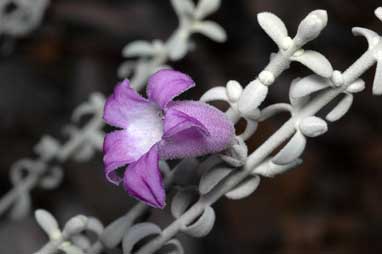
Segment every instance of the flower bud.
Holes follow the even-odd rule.
[[[238,101],[243,91],[243,89],[239,83],[237,81],[231,80],[230,82],[229,80],[226,86],[226,90],[228,98],[233,103]]]
[[[327,12],[323,10],[317,10],[308,14],[308,16],[304,19],[303,19],[298,28],[297,34],[295,38],[296,44],[301,45],[301,46],[312,40],[316,38],[327,24]]]
[[[309,137],[316,137],[323,134],[328,130],[327,123],[323,120],[321,118],[315,117],[308,117],[304,119],[303,119],[299,126],[300,131],[306,136]]]

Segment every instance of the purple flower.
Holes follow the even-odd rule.
[[[123,182],[124,187],[130,195],[154,207],[164,208],[165,204],[165,192],[161,175],[159,169],[159,159],[174,159],[198,156],[223,150],[231,143],[234,135],[234,129],[232,124],[221,111],[204,103],[195,101],[173,101],[173,98],[194,86],[194,82],[188,75],[172,70],[161,70],[151,76],[148,82],[147,93],[148,99],[142,97],[130,87],[129,81],[125,80],[116,87],[113,94],[106,102],[104,110],[104,119],[108,124],[122,129],[107,134],[104,141],[104,159],[106,177],[111,182],[117,185]],[[118,173],[117,169],[128,164],[123,176]]]

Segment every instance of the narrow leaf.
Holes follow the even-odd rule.
[[[89,217],[87,222],[87,226],[86,226],[88,230],[90,230],[98,235],[101,235],[104,229],[104,227],[102,223],[96,218],[92,217]]]
[[[369,29],[364,28],[360,27],[354,27],[352,30],[353,35],[358,36],[362,36],[366,38],[369,48],[370,49],[377,45],[380,39],[380,36],[375,32]]]
[[[86,229],[87,222],[88,218],[86,216],[82,215],[77,215],[69,220],[65,225],[63,230],[63,234],[66,236],[77,234]]]
[[[100,238],[100,239],[105,246],[109,248],[114,248],[121,242],[123,237],[130,227],[132,225],[133,221],[129,220],[129,217],[125,216],[122,216],[106,227]]]
[[[186,210],[190,205],[195,198],[195,193],[189,190],[181,190],[183,191],[178,191],[174,197],[173,197],[171,205],[171,212],[172,214],[175,218],[179,218]]]
[[[322,90],[330,86],[330,81],[317,75],[310,75],[300,80],[292,86],[291,85],[290,92],[290,96],[293,98],[298,98],[306,96],[318,91]]]
[[[207,207],[203,212],[203,213],[198,220],[194,223],[188,226],[184,226],[183,232],[184,232],[194,237],[202,237],[207,235],[211,230],[212,229],[215,222],[215,218],[216,218],[213,208],[209,207]]]
[[[246,127],[244,131],[240,134],[240,138],[244,140],[246,140],[250,138],[255,132],[257,129],[258,125],[257,121],[252,120],[248,119],[246,119]]]
[[[26,216],[29,212],[31,207],[31,198],[29,194],[24,194],[19,197],[16,202],[13,206],[10,212],[10,215],[13,220],[17,220],[26,217]]]
[[[122,55],[126,57],[130,57],[147,56],[151,56],[155,53],[154,48],[152,44],[146,41],[136,41],[134,42],[133,42],[124,47],[122,51]]]
[[[289,91],[289,100],[294,109],[300,110],[298,109],[300,109],[308,102],[310,98],[309,96],[305,96],[297,98],[293,97],[292,94],[296,88],[295,87],[296,85],[300,85],[297,83],[302,79],[300,78],[294,78],[296,79],[292,80],[291,85]]]
[[[232,170],[228,168],[215,168],[202,175],[199,186],[199,191],[201,194],[205,194],[209,192],[222,180],[227,176],[229,175]]]
[[[78,247],[68,243],[66,243],[61,245],[60,245],[59,249],[65,253],[68,254],[84,254],[83,250]]]
[[[193,31],[200,33],[217,42],[222,42],[226,41],[227,37],[225,30],[218,24],[214,22],[210,21],[206,21],[204,22],[197,22],[193,27]]]
[[[152,223],[146,223],[148,222],[144,223],[137,224],[130,228],[128,232],[125,236],[122,243],[123,249],[123,253],[126,254],[131,254],[134,247],[138,242],[151,235],[157,235],[161,233],[161,229],[156,225]]]
[[[193,13],[195,8],[194,4],[192,0],[171,0],[173,7],[179,18],[183,18],[185,15]]]
[[[169,56],[171,60],[178,60],[185,56],[189,48],[188,42],[188,38],[189,34],[185,34],[183,30],[178,30],[169,40],[167,44],[168,52],[169,52]]]
[[[297,131],[287,144],[278,152],[272,160],[272,162],[278,165],[285,165],[290,163],[296,160],[300,157],[304,150],[306,145],[306,139],[302,133],[298,131]]]
[[[212,13],[216,11],[219,7],[221,3],[221,0],[199,0],[199,4],[197,6],[195,13],[195,17],[198,19],[202,19]]]
[[[377,65],[376,71],[374,79],[373,88],[373,94],[376,95],[381,95],[382,93],[382,60],[378,60]]]
[[[224,87],[215,87],[205,92],[200,99],[200,101],[204,102],[208,102],[218,100],[229,101],[226,91],[226,88]]]
[[[345,96],[336,106],[326,117],[327,120],[331,122],[337,121],[338,120],[344,116],[347,113],[351,106],[353,101],[353,95],[349,94],[346,94]]]
[[[241,97],[239,101],[239,111],[245,114],[247,114],[256,110],[265,99],[268,93],[268,87],[264,85],[257,80],[255,80],[248,84],[245,88]]]
[[[35,218],[37,222],[44,231],[50,236],[60,232],[58,224],[55,218],[48,212],[45,210],[39,209],[35,211]]]
[[[271,13],[267,12],[264,12],[259,14],[256,16],[261,27],[271,38],[279,47],[283,47],[282,46],[283,41],[288,35],[287,29],[283,21],[275,15]]]
[[[292,58],[292,60],[299,62],[304,65],[310,69],[318,75],[319,75],[326,78],[330,78],[332,75],[333,69],[331,64],[324,55],[316,51],[310,50],[306,50],[302,55],[295,57]]]
[[[266,177],[273,177],[279,174],[285,173],[287,171],[293,168],[294,168],[302,163],[302,159],[298,159],[286,165],[278,165],[269,160],[266,161],[258,167],[251,173],[254,175],[260,175]]]
[[[227,197],[227,198],[235,200],[241,199],[247,197],[253,193],[256,190],[259,185],[260,181],[260,177],[258,176],[254,176],[256,177],[247,178],[249,179],[245,180],[237,186],[234,189],[224,195]]]
[[[45,176],[40,180],[39,185],[40,186],[44,189],[53,189],[58,186],[61,182],[63,178],[63,170],[61,167],[57,166],[56,166],[54,167],[53,167],[49,170],[47,175],[43,175]]]
[[[175,239],[171,239],[171,240],[167,242],[165,246],[168,248],[170,248],[170,252],[167,253],[170,254],[184,254],[184,250],[179,240]]]

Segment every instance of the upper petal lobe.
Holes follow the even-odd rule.
[[[148,82],[147,93],[149,100],[154,101],[163,109],[165,108],[168,103],[174,98],[195,85],[194,81],[187,75],[183,73],[168,69],[164,69],[166,70],[161,70],[157,72],[151,76]]]
[[[105,104],[103,117],[106,122],[111,125],[116,127],[123,128],[127,128],[129,121],[140,116],[147,108],[150,103],[144,98],[139,95],[135,90],[130,87],[128,80],[125,80],[116,86],[114,92],[107,100]]]

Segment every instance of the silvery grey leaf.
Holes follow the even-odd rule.
[[[232,166],[237,167],[244,165],[247,159],[248,153],[248,148],[244,141],[244,139],[240,136],[236,136],[233,140],[231,145],[229,148],[225,150],[221,153],[220,158],[224,160],[224,161]],[[243,132],[248,132],[253,131],[252,133],[255,131],[257,124],[256,122],[249,120],[248,119],[246,130]]]
[[[365,81],[361,79],[357,79],[357,80],[347,87],[346,92],[351,93],[357,93],[362,92],[365,88]]]
[[[192,203],[195,200],[196,194],[194,191],[190,190],[179,190],[175,195],[172,200],[171,205],[171,211],[172,215],[176,218],[179,218],[186,210]]]
[[[333,122],[338,120],[344,116],[348,111],[350,109],[353,102],[353,95],[351,94],[346,94],[344,98],[332,109],[326,117],[326,120]]]
[[[258,176],[253,176],[255,177],[251,177],[245,180],[237,186],[232,190],[225,194],[226,197],[230,199],[236,200],[241,199],[247,197],[253,193],[257,188],[259,185],[260,181],[260,177]]]
[[[83,250],[85,250],[91,247],[91,243],[89,238],[83,235],[76,235],[72,237],[71,237],[70,241],[71,241],[73,245],[78,247]]]
[[[330,78],[332,76],[333,70],[331,63],[328,60],[325,56],[320,53],[316,51],[311,50],[307,50],[302,54],[300,56],[292,57],[292,60],[299,62],[304,65],[310,69],[318,75],[319,75],[326,78]]]
[[[294,109],[294,111],[299,110],[309,101],[310,97],[308,96],[299,97],[299,98],[292,97],[292,91],[296,90],[295,86],[300,84],[298,84],[301,79],[302,78],[296,78],[291,82],[291,86],[289,90],[289,100],[291,104]]]
[[[210,89],[205,93],[204,93],[200,99],[200,101],[204,102],[217,101],[215,100],[229,101],[226,91],[226,88],[224,87],[214,87]]]
[[[257,129],[258,125],[258,122],[254,120],[248,119],[246,120],[247,124],[245,129],[243,133],[240,134],[240,138],[243,140],[247,140],[248,139],[254,134]]]
[[[61,245],[60,245],[59,249],[63,251],[64,253],[69,254],[84,254],[83,250],[78,247],[71,244],[66,243]]]
[[[278,165],[285,165],[291,163],[299,158],[303,152],[305,148],[306,144],[306,139],[304,135],[301,132],[297,131],[294,135],[284,147],[276,154],[272,160],[272,162]]]
[[[277,104],[273,104],[261,110],[261,117],[259,117],[259,121],[263,121],[272,117],[277,114],[284,112],[291,112],[292,110],[291,106],[289,104],[285,103],[275,103]]]
[[[78,122],[84,115],[93,114],[93,115],[103,110],[103,106],[105,101],[104,97],[98,93],[94,93],[90,96],[90,100],[83,103],[78,107],[75,110],[72,115],[72,119],[74,122]]]
[[[324,89],[330,86],[330,80],[324,78],[317,75],[311,75],[301,79],[292,86],[291,85],[290,92],[290,97],[295,98],[297,98],[304,97],[313,93]]]
[[[188,40],[189,36],[189,32],[182,29],[179,29],[169,40],[167,44],[167,48],[169,53],[169,58],[174,61],[183,58],[186,54],[189,48]]]
[[[265,99],[268,93],[268,87],[264,85],[261,83],[256,79],[256,80],[249,83],[245,88],[241,97],[239,101],[239,111],[245,115],[250,112],[252,112],[256,110]]]
[[[193,31],[199,33],[200,33],[213,40],[217,42],[225,42],[227,39],[227,35],[225,31],[220,25],[215,22],[209,21],[203,21],[205,22],[200,22],[196,23],[193,27]]]
[[[214,12],[217,11],[220,6],[221,2],[221,0],[199,0],[199,2],[197,6],[195,11],[195,15],[196,19],[202,19]]]
[[[194,237],[202,237],[208,235],[208,234],[212,229],[214,225],[215,221],[215,213],[212,207],[206,207],[199,219],[197,221],[190,225],[184,226],[182,230],[185,233]]]
[[[82,144],[84,145],[79,146],[79,147],[76,151],[73,156],[74,160],[78,162],[83,162],[88,160],[93,156],[94,152],[95,152],[93,147],[87,143]]]
[[[10,216],[12,220],[18,220],[22,218],[26,217],[30,210],[31,206],[31,198],[29,194],[25,193],[26,194],[20,194],[18,199],[14,203],[10,212]]]
[[[169,177],[168,176],[170,175],[171,171],[171,169],[167,162],[164,160],[160,160],[159,163],[159,167],[161,174],[162,172],[163,178]]]
[[[87,221],[87,223],[86,228],[94,233],[98,235],[101,235],[103,233],[104,227],[102,223],[96,218],[92,217],[89,217]]]
[[[37,210],[36,210],[34,215],[37,222],[40,226],[49,236],[56,235],[57,233],[60,234],[60,230],[58,224],[56,220],[52,215],[52,214],[45,210],[39,209]]]
[[[199,180],[199,176],[197,171],[196,168],[197,168],[199,163],[198,163],[197,159],[193,158],[185,158],[178,164],[176,166],[171,172],[173,172],[173,181],[176,185],[181,186],[186,186],[195,185],[198,180]]]
[[[53,167],[46,172],[48,173],[44,175],[39,182],[39,186],[44,189],[53,189],[57,187],[62,181],[63,177],[63,170],[61,167],[57,166],[56,166],[54,167]]]
[[[382,58],[378,60],[375,75],[373,85],[373,94],[376,95],[381,95],[382,93]],[[381,53],[382,55],[382,52]]]
[[[60,145],[58,141],[54,138],[48,135],[44,135],[39,142],[34,148],[35,153],[39,154],[42,158],[47,159],[51,158],[57,153],[60,148]]]
[[[74,235],[80,233],[80,232],[85,230],[86,228],[87,223],[88,219],[86,216],[82,215],[77,215],[69,220],[65,225],[63,229],[63,235],[68,236]]]
[[[122,216],[116,220],[106,227],[100,237],[101,242],[107,247],[110,248],[114,248],[121,242],[123,237],[127,231],[128,231],[131,226],[133,222],[126,216]]]
[[[98,148],[98,150],[102,151],[103,147],[104,138],[105,136],[105,132],[102,130],[93,129],[92,132],[88,133],[88,140],[89,144],[88,145],[93,148],[93,152],[95,152]],[[91,154],[93,155],[95,153]]]
[[[257,15],[257,19],[261,27],[280,48],[282,47],[283,41],[287,36],[288,38],[288,32],[286,27],[283,21],[275,15],[271,13],[267,12],[262,12]]]
[[[307,117],[303,119],[299,125],[299,129],[302,133],[303,134],[308,137],[316,137],[325,133],[328,129],[327,123],[322,119],[318,117],[312,116],[311,117]]]
[[[131,87],[138,91],[144,86],[147,79],[152,73],[152,69],[153,67],[151,61],[145,58],[140,58],[137,62],[136,67],[135,65],[134,75],[131,76],[130,83]]]
[[[153,69],[153,73],[154,73],[161,70],[166,69],[174,69],[169,65],[159,65],[161,66],[157,66]]]
[[[252,174],[267,177],[273,177],[279,174],[285,173],[287,171],[293,168],[294,168],[302,163],[302,159],[298,159],[286,165],[278,165],[274,164],[270,159],[266,161],[256,168],[255,169],[252,173]]]
[[[374,48],[379,42],[380,38],[379,34],[369,29],[364,28],[360,27],[354,27],[352,30],[353,35],[358,36],[363,36],[366,38],[369,48],[370,49]]]
[[[26,159],[21,159],[14,163],[11,168],[10,173],[10,177],[11,181],[14,185],[18,185],[24,178],[28,176],[34,172],[39,172],[44,169],[45,165],[42,161],[35,161],[31,159],[25,158]]]
[[[194,12],[195,7],[193,1],[189,0],[171,0],[173,7],[179,18],[183,18],[185,15],[189,15]]]
[[[212,190],[215,186],[232,172],[232,169],[228,168],[215,168],[208,171],[204,174],[202,175],[201,180],[199,186],[199,191],[202,195],[206,194]]]
[[[0,12],[2,17],[0,29],[0,33],[2,33],[17,37],[23,36],[29,33],[39,25],[41,21],[45,11],[48,5],[49,1],[45,0],[30,0],[26,1],[22,0],[20,1],[13,1],[16,5],[15,9],[11,12],[6,12],[7,5],[11,1],[0,1]]]
[[[128,78],[133,72],[135,68],[135,61],[125,61],[118,67],[117,74],[119,78]]]
[[[375,14],[377,18],[381,21],[382,21],[382,7],[378,7],[375,11]]]
[[[125,46],[122,51],[122,55],[125,57],[137,57],[152,56],[155,54],[155,50],[152,44],[152,43],[145,41],[134,41]]]
[[[146,222],[147,223],[140,223],[133,226],[132,226],[124,237],[122,243],[123,249],[123,253],[126,254],[131,254],[134,247],[138,242],[149,236],[161,234],[161,229],[156,225],[155,224]]]
[[[165,246],[171,248],[170,252],[166,253],[167,254],[184,254],[184,250],[182,245],[178,239],[171,239],[171,240],[167,242]]]

